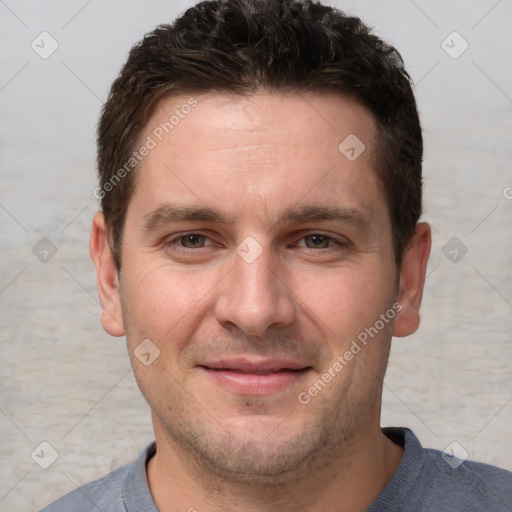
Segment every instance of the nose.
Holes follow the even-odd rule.
[[[283,327],[293,323],[296,315],[296,309],[293,297],[293,293],[285,281],[285,277],[279,269],[282,264],[270,254],[270,249],[264,249],[255,259],[245,258],[243,252],[234,254],[234,263],[232,268],[221,282],[215,306],[215,315],[219,323],[224,326],[235,325],[247,335],[261,336],[271,327]]]

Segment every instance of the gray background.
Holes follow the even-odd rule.
[[[88,233],[97,202],[91,194],[95,186],[95,127],[102,102],[131,45],[157,24],[170,21],[192,2],[68,0],[50,2],[0,0],[0,177],[0,315],[1,321],[0,464],[0,511],[34,511],[76,487],[132,460],[153,437],[148,408],[134,382],[123,339],[110,338],[100,327],[94,268],[88,253]],[[512,211],[512,151],[512,79],[511,0],[450,1],[362,0],[330,3],[360,16],[400,50],[414,80],[425,136],[425,218],[433,227],[434,241],[424,299],[422,327],[413,337],[395,340],[385,384],[382,424],[412,427],[424,445],[444,449],[450,446],[460,455],[512,469],[512,373],[510,367],[512,315],[512,239],[510,225]],[[51,41],[38,34],[47,30],[60,46],[45,60],[30,47],[33,40],[40,52],[51,49]],[[52,462],[52,449],[39,443],[48,442],[59,456],[46,470],[39,466]]]

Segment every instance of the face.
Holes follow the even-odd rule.
[[[393,328],[399,320],[402,285],[395,267],[390,223],[385,200],[375,173],[372,152],[378,132],[371,114],[349,98],[316,94],[272,94],[263,92],[247,97],[215,94],[196,95],[194,108],[183,108],[190,97],[164,99],[141,135],[141,146],[151,138],[155,143],[139,165],[136,188],[127,209],[119,283],[112,286],[110,313],[102,323],[111,334],[125,334],[136,380],[152,411],[156,436],[217,472],[276,476],[323,461],[330,454],[344,450],[361,433],[379,425],[381,387]],[[161,128],[178,109],[171,128]]]

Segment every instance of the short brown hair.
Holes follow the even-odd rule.
[[[119,272],[121,265],[121,247],[127,207],[135,186],[135,176],[126,165],[134,151],[142,130],[149,120],[159,100],[167,96],[207,92],[253,93],[258,89],[303,92],[337,92],[350,95],[369,109],[377,121],[378,139],[375,168],[385,195],[390,215],[395,259],[398,267],[421,214],[423,141],[417,108],[409,77],[398,52],[375,35],[359,18],[348,16],[339,10],[308,0],[210,0],[201,2],[189,9],[171,25],[160,25],[132,48],[126,63],[113,83],[99,122],[97,140],[101,206],[106,219],[113,256]]]

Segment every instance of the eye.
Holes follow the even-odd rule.
[[[216,244],[207,236],[201,233],[195,232],[189,232],[187,233],[177,234],[164,240],[163,244],[167,251],[168,250],[179,253],[189,253],[197,250],[210,248]]]
[[[204,247],[207,237],[201,234],[193,233],[188,233],[190,234],[182,235],[175,240],[179,240],[182,247],[187,248],[200,248]]]
[[[306,246],[310,248],[327,248],[332,238],[319,234],[313,234],[311,235],[307,235],[304,239],[306,242]]]
[[[322,234],[318,233],[315,233],[304,236],[300,241],[304,240],[305,245],[298,244],[303,247],[305,246],[310,249],[327,249],[335,245],[341,246],[345,245],[341,241],[337,240],[332,237]]]
[[[218,260],[225,252],[226,246],[221,235],[217,232],[207,229],[195,231],[185,231],[170,233],[159,241],[157,246],[163,257],[167,258],[179,264],[200,264]]]

